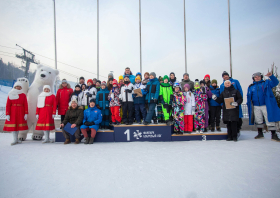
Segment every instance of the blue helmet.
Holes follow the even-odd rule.
[[[177,87],[181,88],[179,83],[177,82],[176,81],[173,85],[174,88]]]

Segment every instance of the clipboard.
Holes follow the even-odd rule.
[[[224,101],[226,109],[233,109],[237,107],[231,105],[232,102],[236,102],[234,101],[234,97],[230,97],[228,98],[224,98]]]
[[[73,125],[68,122],[64,127],[63,129],[67,132],[71,134],[72,135],[74,135],[77,129],[77,127],[71,128],[71,125]]]

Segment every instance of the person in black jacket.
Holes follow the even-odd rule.
[[[239,120],[239,105],[241,105],[243,101],[243,99],[241,93],[236,89],[234,87],[229,80],[228,80],[224,82],[225,88],[224,90],[219,97],[213,94],[212,99],[219,103],[224,103],[223,108],[223,120],[226,125],[227,123],[227,127],[228,137],[227,141],[231,141],[232,140],[236,142],[237,141],[237,137],[238,127],[237,125]],[[232,108],[226,108],[226,103],[225,105],[224,99],[230,98],[234,97],[234,101],[229,104],[234,107]]]

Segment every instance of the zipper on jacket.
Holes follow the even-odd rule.
[[[258,84],[257,86],[257,94],[259,105],[260,106],[259,96],[258,92],[259,88]]]

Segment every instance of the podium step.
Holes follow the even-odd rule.
[[[208,132],[200,134],[194,132],[192,133],[176,134],[172,134],[172,141],[186,141],[197,140],[201,141],[214,140],[226,140],[228,136],[227,133],[223,132]]]

